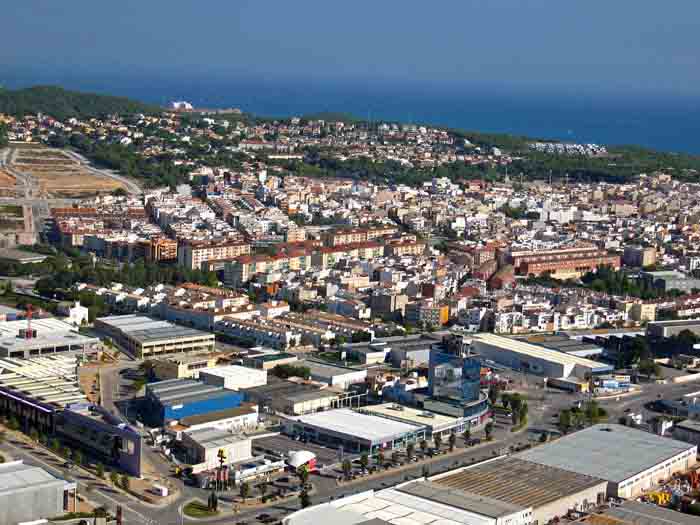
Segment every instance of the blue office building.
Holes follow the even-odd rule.
[[[430,353],[429,370],[429,393],[432,397],[457,402],[474,401],[479,399],[480,391],[480,380],[481,364],[478,359],[471,357],[463,357],[443,351],[437,348],[433,348]]]
[[[490,418],[490,409],[487,396],[480,389],[481,369],[481,363],[479,359],[473,356],[463,357],[438,346],[431,349],[429,365],[429,397],[423,401],[423,407],[427,410],[464,419],[472,427],[483,425]]]
[[[165,426],[184,417],[207,414],[213,412],[239,407],[244,400],[243,393],[184,379],[173,379],[150,384],[146,386],[146,402],[149,408],[145,418],[153,426]]]

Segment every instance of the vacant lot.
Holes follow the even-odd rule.
[[[107,193],[119,188],[124,188],[121,183],[113,179],[86,170],[78,163],[69,157],[62,151],[34,145],[28,147],[20,144],[16,149],[13,167],[21,173],[31,176],[43,195],[50,195],[64,197],[77,197],[99,193]]]

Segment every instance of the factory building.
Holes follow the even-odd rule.
[[[0,464],[0,524],[8,525],[33,522],[46,523],[46,520],[76,510],[75,505],[77,494],[77,483],[64,480],[56,477],[39,467],[27,465],[20,460]]]
[[[257,403],[261,410],[274,411],[290,415],[301,415],[344,406],[349,406],[355,396],[320,388],[314,385],[270,378],[269,384],[244,390],[247,400]]]
[[[6,321],[0,322],[0,357],[5,357],[25,359],[59,353],[92,351],[100,341],[96,338],[80,335],[73,326],[60,320],[52,318],[45,319],[35,319],[31,321],[31,331],[28,330],[28,321],[24,320],[16,321]]]
[[[165,426],[173,422],[189,416],[199,415],[239,407],[243,400],[243,394],[215,386],[206,385],[195,381],[174,379],[146,385],[145,398],[149,408],[148,413],[150,423],[156,426]]]
[[[616,424],[599,424],[565,436],[553,442],[519,453],[516,457],[523,460],[601,479],[608,483],[607,494],[614,497],[625,498],[637,497],[660,481],[669,479],[674,473],[686,471],[697,462],[697,445],[690,444],[666,438],[640,430]]]
[[[112,338],[126,352],[140,359],[175,353],[203,351],[214,351],[215,339],[214,334],[176,325],[166,321],[162,321],[140,315],[124,315],[96,319],[94,323],[95,329]]]
[[[658,321],[647,323],[647,336],[651,338],[655,338],[659,339],[664,338],[668,338],[679,335],[682,332],[689,331],[695,335],[700,337],[700,319],[692,319],[688,320],[680,320]]]
[[[331,364],[324,362],[312,360],[304,360],[298,364],[309,368],[312,380],[345,390],[352,384],[360,383],[364,383],[367,376],[367,370]]]
[[[604,480],[558,468],[533,463],[510,457],[501,457],[452,471],[429,478],[430,483],[446,488],[516,506],[532,508],[531,523],[544,525],[554,518],[565,516],[570,510],[583,510],[603,502],[605,498],[607,484]]]
[[[238,407],[199,415],[187,416],[179,420],[178,424],[168,428],[177,434],[185,431],[204,429],[217,429],[229,432],[237,432],[255,430],[258,425],[258,410],[257,405],[250,403],[244,403]]]
[[[531,525],[531,509],[526,506],[517,506],[445,488],[423,481],[405,483],[392,488],[376,491],[368,491],[344,497],[338,500],[300,510],[286,517],[282,523],[286,525],[315,525],[321,523],[334,523],[346,525],[398,525],[427,524],[450,525]]]
[[[397,448],[404,448],[408,443],[421,441],[427,435],[425,426],[410,424],[344,408],[300,416],[287,417],[282,420],[283,431],[288,435],[304,437],[320,444],[334,448],[341,448],[345,451],[352,453],[375,453],[380,450],[391,450]]]
[[[524,341],[486,333],[473,335],[472,348],[479,356],[510,368],[550,378],[574,378],[582,380],[592,375],[613,372],[612,366],[574,355],[528,343]]]
[[[56,432],[64,438],[76,444],[102,459],[107,465],[116,465],[133,476],[141,477],[142,439],[138,431],[132,428],[120,419],[110,414],[103,408],[97,405],[77,404],[70,407],[58,414],[56,422]]]
[[[73,403],[85,403],[87,399],[80,389],[77,376],[77,356],[59,354],[50,356],[21,360],[0,358],[0,411],[16,416],[24,432],[34,428],[42,432],[53,432],[56,414]]]
[[[426,428],[426,437],[432,438],[438,435],[447,439],[451,433],[459,434],[463,433],[465,429],[469,428],[468,420],[463,417],[455,417],[393,403],[386,403],[378,405],[369,405],[358,409],[360,412],[368,414],[414,425],[423,426]]]
[[[221,387],[230,390],[237,390],[262,386],[267,384],[267,371],[235,365],[223,366],[207,369],[200,372],[200,379],[204,384]]]
[[[189,353],[165,356],[151,361],[153,365],[153,373],[157,379],[161,380],[176,379],[198,379],[200,374],[203,370],[215,368],[222,354],[216,353],[206,352],[193,354]]]
[[[205,428],[182,433],[182,445],[186,453],[187,462],[196,467],[197,472],[215,469],[220,466],[220,453],[223,452],[225,465],[249,459],[252,455],[252,443],[250,438],[244,436],[233,434],[227,431],[213,428]]]

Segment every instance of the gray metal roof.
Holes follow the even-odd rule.
[[[118,330],[141,343],[146,343],[166,339],[201,337],[209,337],[214,338],[214,334],[186,327],[179,326],[168,321],[164,321],[141,315],[125,315],[123,316],[114,316],[97,319],[100,322]]]
[[[435,502],[493,518],[497,518],[526,510],[528,508],[492,498],[457,489],[453,489],[428,481],[417,481],[397,488],[396,490]]]
[[[202,400],[215,399],[229,396],[234,394],[234,392],[217,386],[206,385],[192,380],[176,379],[159,382],[147,385],[148,392],[162,404],[167,406],[175,404],[179,404],[190,403]]]
[[[202,428],[204,429],[194,430],[186,432],[187,436],[194,441],[200,446],[205,449],[220,448],[248,439],[247,437],[240,435],[236,435],[224,430],[212,428]]]
[[[698,517],[649,504],[646,504],[634,501],[628,501],[619,507],[615,507],[605,511],[603,515],[612,517],[633,525],[698,525],[700,521]]]
[[[17,461],[0,464],[0,494],[5,494],[23,490],[45,486],[55,485],[61,487],[66,484],[65,480],[55,477],[41,468],[24,464],[20,461]]]
[[[691,449],[694,445],[662,437],[643,431],[616,424],[599,424],[565,436],[547,444],[536,447],[518,454],[515,457],[528,461],[619,483],[668,459]]]
[[[488,498],[519,507],[539,508],[598,486],[605,490],[606,482],[603,480],[553,467],[525,461],[511,456],[490,460],[430,478],[430,481],[436,485],[484,498]]]

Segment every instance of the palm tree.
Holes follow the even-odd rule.
[[[352,471],[352,465],[349,459],[345,459],[342,464],[342,467],[343,473],[346,479],[349,478],[350,475]]]
[[[363,472],[367,470],[369,463],[369,458],[367,454],[363,454],[360,459],[360,464],[362,468]]]
[[[450,452],[454,451],[456,443],[457,438],[455,432],[452,432],[449,437],[449,448]]]
[[[298,471],[298,475],[302,484],[302,486],[306,486],[309,476],[309,472],[307,466],[302,466]]]
[[[487,438],[488,440],[489,438],[490,440],[493,429],[493,424],[492,422],[488,422],[485,426],[484,431]]]
[[[250,490],[249,484],[246,482],[242,482],[239,489],[241,498],[242,498],[243,502],[245,502],[246,498],[249,496]]]
[[[423,455],[425,455],[426,450],[428,446],[427,442],[424,438],[420,443],[419,445],[421,449]]]
[[[124,473],[121,477],[121,486],[123,490],[128,491],[130,488],[130,479],[128,475]]]
[[[268,484],[265,482],[258,484],[258,489],[261,495],[262,499],[264,499],[266,494],[268,490]]]
[[[113,471],[111,472],[110,473],[109,478],[111,482],[114,486],[117,486],[119,483],[119,476],[117,472]]]
[[[302,489],[299,496],[300,502],[301,509],[308,508],[311,504],[310,498],[307,490],[306,489]]]
[[[465,444],[469,442],[471,438],[471,433],[469,429],[468,428],[464,430],[462,435],[465,442]]]
[[[81,452],[78,450],[76,450],[73,454],[73,461],[74,461],[76,465],[81,465],[83,460],[83,456]]]
[[[30,430],[30,431],[29,435],[32,440],[32,441],[37,442],[39,441],[39,434],[36,428],[32,427]]]
[[[376,461],[377,463],[380,467],[384,466],[385,462],[385,456],[383,451],[379,451],[377,455]]]
[[[98,478],[103,479],[104,479],[105,472],[104,471],[104,467],[101,463],[97,463],[95,467],[95,471]]]

